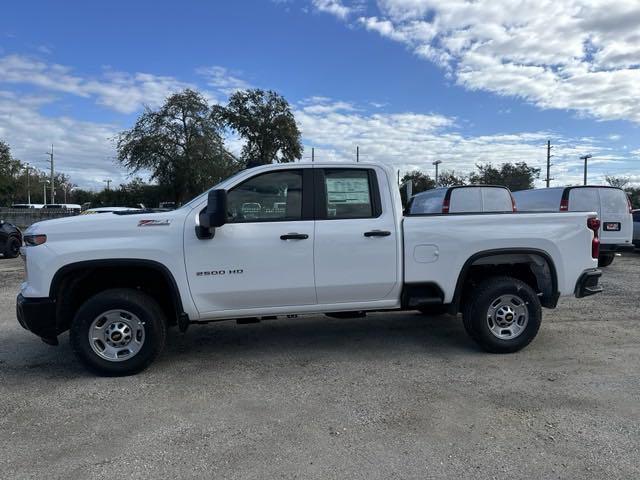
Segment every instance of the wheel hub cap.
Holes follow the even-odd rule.
[[[529,316],[526,302],[516,295],[502,295],[494,300],[490,305],[487,314],[487,324],[492,334],[500,339],[507,340],[512,339],[520,335],[525,329],[527,325]]]
[[[133,313],[123,310],[110,310],[96,317],[89,328],[89,342],[94,352],[103,359],[114,362],[124,361],[131,358],[137,354],[143,346],[145,338],[145,330],[144,323]]]

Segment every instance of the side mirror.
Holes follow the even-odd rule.
[[[215,228],[224,225],[227,221],[227,194],[225,190],[221,189],[218,189],[209,191],[207,205],[205,210],[200,213],[199,218],[199,225],[196,229],[196,234],[199,239],[208,239],[213,238],[215,232]]]

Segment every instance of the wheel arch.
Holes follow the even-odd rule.
[[[534,267],[529,267],[537,283],[537,288],[542,292],[541,301],[542,306],[549,308],[555,308],[559,297],[557,271],[554,261],[546,251],[533,248],[501,248],[478,252],[468,258],[463,265],[457,280],[452,303],[452,310],[459,312],[473,267],[490,266],[532,264],[533,258],[538,257],[544,262],[540,265],[534,263]],[[529,257],[529,262],[518,261]],[[544,271],[546,266],[548,272]]]
[[[139,288],[143,291],[149,285],[137,285],[136,280],[141,280],[148,275],[154,275],[151,277],[155,286],[160,288],[156,299],[164,309],[171,324],[185,314],[178,284],[170,270],[161,263],[153,260],[124,258],[122,259],[106,259],[90,260],[71,263],[59,268],[53,276],[49,290],[49,297],[56,301],[56,315],[57,331],[61,332],[69,328],[71,317],[83,301],[91,294],[102,289],[118,287]],[[68,289],[72,291],[77,288],[85,289],[85,295],[77,299],[65,298],[62,294]],[[126,272],[136,275],[125,276],[121,281],[114,280],[113,274]],[[107,279],[96,276],[107,271],[111,276]],[[86,278],[91,286],[79,285]],[[165,299],[160,293],[167,294]]]

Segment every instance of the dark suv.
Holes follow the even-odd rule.
[[[22,232],[13,224],[0,220],[0,253],[3,253],[4,258],[14,258],[18,256],[22,242]]]

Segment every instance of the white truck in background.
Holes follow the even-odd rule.
[[[18,322],[50,344],[57,344],[59,335],[69,329],[72,348],[86,366],[100,374],[125,375],[143,370],[160,353],[172,325],[183,331],[191,324],[235,319],[242,323],[280,315],[325,314],[338,317],[363,316],[369,311],[416,310],[457,314],[462,311],[465,330],[485,350],[498,353],[516,352],[534,340],[541,323],[541,307],[554,308],[562,295],[587,296],[601,291],[597,267],[599,222],[594,213],[464,213],[404,215],[394,172],[378,164],[301,163],[269,165],[242,171],[176,210],[162,213],[120,212],[57,219],[34,224],[25,233],[26,279],[17,300]]]

